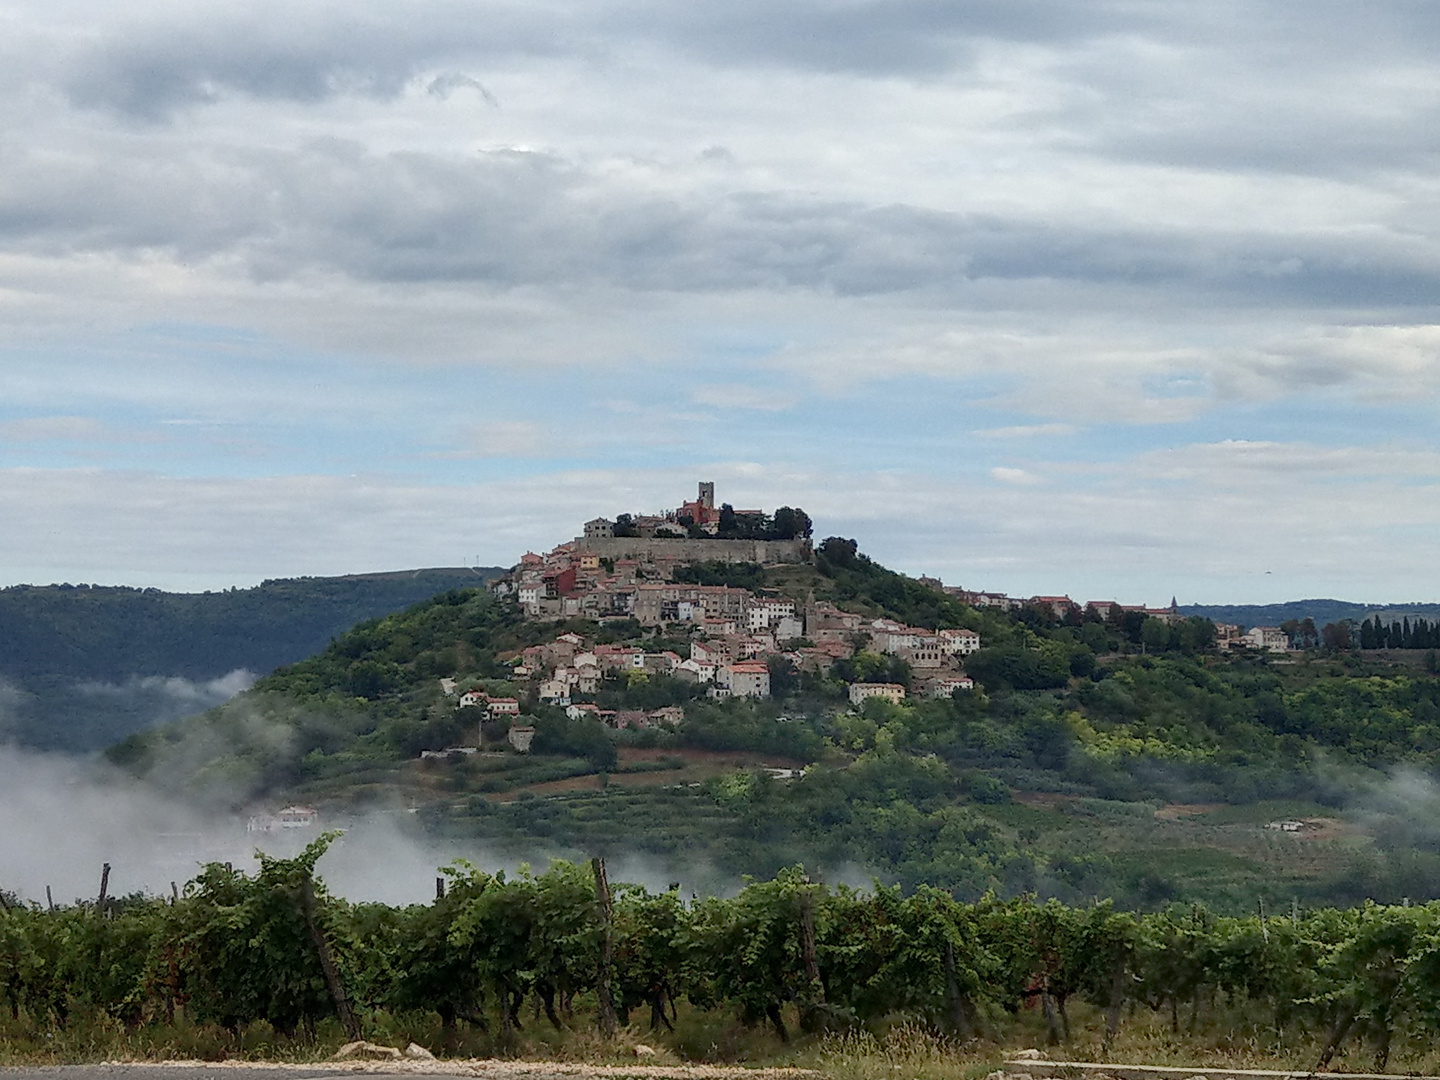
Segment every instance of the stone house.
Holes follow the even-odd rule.
[[[857,682],[850,685],[848,693],[851,704],[858,707],[871,698],[881,698],[894,702],[898,702],[904,699],[906,695],[905,689],[901,684],[887,683],[861,683]]]

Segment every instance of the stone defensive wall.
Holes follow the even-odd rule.
[[[811,542],[805,539],[789,540],[750,540],[606,537],[577,537],[574,542],[575,550],[610,559],[662,559],[690,562],[718,561],[730,563],[759,563],[763,565],[812,562]]]

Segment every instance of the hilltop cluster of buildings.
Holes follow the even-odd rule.
[[[698,498],[665,515],[639,515],[627,522],[627,537],[616,536],[616,522],[598,518],[586,523],[582,535],[542,555],[527,551],[517,566],[494,585],[500,595],[514,595],[527,615],[537,618],[636,618],[647,628],[673,622],[700,622],[708,618],[745,617],[749,611],[739,591],[716,586],[681,586],[673,583],[676,568],[699,562],[754,563],[766,564],[809,561],[809,539],[773,540],[712,539],[721,512],[714,507],[714,484],[700,483]],[[732,511],[738,516],[763,516],[761,511]],[[693,537],[686,534],[691,526],[701,535]]]
[[[940,697],[973,686],[963,670],[963,658],[981,647],[980,635],[966,628],[932,631],[885,619],[870,620],[816,600],[797,606],[793,600],[757,595],[741,588],[725,590],[732,613],[696,619],[684,655],[672,650],[648,651],[639,645],[597,644],[575,633],[563,633],[551,641],[503,658],[512,662],[511,679],[532,688],[542,703],[588,711],[616,726],[643,726],[650,722],[669,722],[683,718],[663,710],[640,717],[606,713],[575,700],[598,693],[607,678],[666,675],[704,687],[711,698],[765,698],[771,695],[770,661],[778,656],[799,671],[822,675],[861,648],[904,660],[913,671],[912,688]],[[457,694],[457,707],[483,706],[495,717],[519,714],[519,698],[494,698],[477,689]],[[447,679],[447,692],[457,689]],[[678,586],[681,591],[702,587]]]
[[[514,596],[524,613],[535,619],[587,618],[602,623],[631,618],[647,629],[664,629],[686,642],[683,651],[647,651],[640,646],[599,644],[569,632],[510,657],[513,681],[525,684],[544,703],[565,707],[576,716],[592,714],[618,728],[672,722],[684,717],[680,709],[642,713],[608,712],[578,699],[597,694],[606,678],[646,675],[669,676],[703,686],[712,698],[765,698],[771,695],[771,660],[781,657],[797,671],[823,675],[861,648],[904,660],[913,671],[912,690],[943,697],[973,685],[963,671],[963,658],[980,648],[980,635],[969,629],[928,630],[887,619],[870,619],[813,598],[803,602],[733,586],[696,584],[675,580],[678,568],[702,562],[789,562],[798,551],[809,559],[809,541],[710,540],[719,521],[712,484],[701,483],[697,497],[670,514],[627,519],[626,556],[608,557],[603,544],[614,539],[615,523],[600,518],[585,524],[584,535],[541,555],[530,552],[495,587],[497,594]],[[457,695],[458,707],[484,706],[493,715],[517,715],[518,698],[491,698],[478,689]],[[889,684],[857,684],[887,688],[873,694],[902,697],[905,689]]]
[[[624,524],[600,517],[586,522],[583,528],[583,537],[589,539],[611,538],[628,533],[642,539],[665,538],[692,538],[697,534],[714,537],[720,532],[722,509],[715,504],[715,486],[713,482],[699,482],[697,499],[683,502],[676,510],[655,514],[623,515]],[[737,520],[765,518],[764,510],[735,510],[731,508],[730,512]]]
[[[985,592],[945,586],[937,580],[921,577],[920,582],[930,584],[970,606],[992,608],[1003,611],[1016,611],[1029,607],[1039,608],[1058,620],[1082,620],[1091,616],[1103,622],[1115,621],[1127,614],[1133,613],[1171,623],[1180,621],[1185,617],[1179,613],[1177,600],[1173,598],[1170,607],[1154,608],[1143,605],[1125,605],[1110,600],[1093,600],[1083,603],[1071,599],[1068,595],[1054,596],[1011,597],[1003,593]]]
[[[571,632],[512,656],[512,678],[544,703],[564,707],[574,716],[593,715],[617,728],[676,722],[684,716],[679,708],[645,712],[606,711],[581,699],[597,694],[607,678],[662,674],[704,686],[713,699],[770,697],[771,660],[781,657],[797,671],[823,675],[861,649],[902,659],[912,671],[911,691],[940,697],[974,686],[964,672],[964,658],[981,646],[980,635],[968,629],[930,630],[847,612],[813,598],[803,602],[729,585],[708,585],[676,580],[678,569],[706,562],[780,563],[812,558],[808,540],[741,540],[717,538],[723,509],[716,507],[713,483],[700,483],[697,498],[667,513],[589,520],[578,537],[542,555],[530,552],[494,586],[498,594],[514,596],[525,615],[538,619],[636,620],[643,628],[668,630],[685,651],[648,651],[637,645],[597,644]],[[919,580],[969,605],[1009,611],[1032,607],[1058,620],[1116,622],[1135,614],[1173,624],[1182,619],[1175,599],[1164,609],[1106,601],[1077,602],[1066,596],[1017,597],[944,586],[938,579]],[[1276,628],[1257,628],[1243,634],[1238,626],[1217,626],[1221,648],[1288,649],[1289,639]],[[458,707],[482,706],[493,716],[518,717],[519,698],[494,698],[474,689],[458,696]],[[856,706],[872,696],[898,700],[907,694],[900,684],[856,682],[849,690]],[[764,517],[762,512],[724,509],[726,515]]]

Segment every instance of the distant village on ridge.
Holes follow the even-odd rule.
[[[982,647],[981,635],[970,629],[929,629],[846,611],[829,602],[772,595],[767,590],[701,582],[694,570],[707,564],[778,566],[813,563],[812,523],[802,509],[781,506],[773,515],[716,504],[714,483],[701,482],[695,499],[662,514],[626,514],[584,522],[580,535],[542,555],[531,552],[492,586],[498,596],[513,598],[527,617],[536,621],[589,620],[602,624],[631,619],[647,630],[679,630],[688,640],[688,656],[671,649],[651,652],[635,644],[599,644],[570,631],[514,657],[510,678],[533,689],[539,703],[563,707],[573,720],[591,715],[616,728],[678,723],[685,716],[681,705],[644,712],[608,711],[578,699],[596,694],[606,679],[629,673],[669,676],[705,687],[710,699],[770,697],[773,662],[792,664],[794,671],[822,676],[861,649],[904,662],[911,672],[909,689],[895,682],[852,682],[847,690],[853,707],[873,697],[901,700],[909,693],[944,698],[975,686],[964,670],[965,658]],[[1111,618],[1130,612],[1167,623],[1183,620],[1174,601],[1163,609],[1098,600],[1082,605],[1065,596],[1010,597],[1005,594],[945,586],[940,580],[921,577],[918,581],[972,606],[1010,611],[1034,604],[1056,619]],[[479,708],[492,717],[509,721],[509,739],[516,749],[526,750],[534,729],[520,722],[521,700],[444,679],[441,684],[460,708]],[[1217,646],[1282,651],[1290,649],[1289,637],[1278,628],[1217,625]]]

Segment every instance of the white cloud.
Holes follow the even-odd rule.
[[[1041,483],[1041,478],[1028,470],[1012,467],[997,466],[990,469],[989,474],[995,480],[1003,484],[1027,486]]]
[[[507,457],[524,458],[545,456],[556,448],[555,441],[540,424],[528,421],[496,420],[472,426],[464,434],[469,450],[460,452],[480,457]]]
[[[120,683],[97,681],[85,681],[77,684],[76,691],[87,696],[143,702],[160,700],[182,715],[189,715],[222,703],[253,686],[257,678],[255,673],[241,668],[218,678],[198,681],[178,676],[137,676]]]
[[[23,443],[56,442],[104,443],[115,442],[154,442],[163,439],[158,433],[128,430],[84,416],[44,416],[0,422],[0,442]]]
[[[692,391],[691,399],[698,403],[724,409],[745,409],[765,411],[783,411],[792,407],[797,400],[794,396],[751,384],[732,384],[704,384]]]
[[[1073,425],[1061,423],[1047,423],[1049,424],[1015,425],[977,430],[973,433],[986,438],[1005,439],[1024,439],[1040,437],[1062,437],[1074,434],[1078,429]]]

